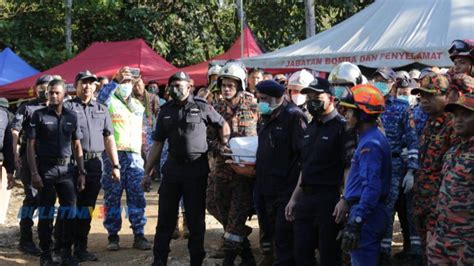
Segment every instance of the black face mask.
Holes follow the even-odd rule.
[[[314,117],[320,117],[324,112],[324,102],[319,100],[308,100],[306,104],[306,108],[310,114]]]
[[[39,91],[38,94],[38,98],[43,101],[46,101],[47,99],[46,91],[44,89],[43,91]]]

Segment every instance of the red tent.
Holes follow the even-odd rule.
[[[163,72],[174,71],[176,68],[159,55],[141,39],[115,42],[95,42],[88,48],[73,58],[64,63],[43,72],[22,80],[2,86],[0,86],[0,97],[4,97],[8,99],[29,98],[34,96],[33,86],[38,77],[45,74],[59,75],[69,83],[73,83],[77,73],[87,69],[99,76],[107,76],[110,78],[120,68],[124,66],[137,67],[141,69],[141,74],[144,79],[148,80],[150,76]]]
[[[202,86],[207,85],[207,76],[208,66],[210,61],[221,60],[237,59],[241,58],[241,35],[234,43],[225,53],[210,59],[207,61],[179,69],[181,71],[187,72],[194,81],[195,86]],[[246,25],[244,28],[244,57],[248,57],[262,54],[263,53],[259,47],[250,29]],[[170,70],[172,71],[162,72],[157,75],[149,77],[147,80],[155,80],[162,84],[166,84],[169,77],[173,74],[178,71],[178,70]]]

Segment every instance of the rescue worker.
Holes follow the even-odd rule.
[[[420,103],[422,108],[430,116],[420,139],[419,162],[419,168],[416,172],[414,181],[413,196],[413,204],[415,220],[415,224],[422,243],[423,252],[426,248],[427,233],[432,233],[435,225],[435,211],[437,199],[441,182],[441,176],[443,156],[451,146],[453,146],[457,141],[453,132],[452,114],[444,112],[444,108],[446,104],[445,94],[449,86],[449,82],[445,76],[433,73],[430,73],[421,80],[420,88],[412,90],[412,94],[416,95],[420,94]]]
[[[308,87],[310,83],[314,80],[314,76],[308,71],[304,69],[293,73],[289,78],[287,87],[291,101],[296,105],[303,110],[305,110],[303,107],[306,102],[307,95],[301,93],[301,89]]]
[[[374,86],[379,89],[385,100],[385,110],[380,116],[386,137],[390,144],[392,163],[392,174],[390,192],[387,199],[386,205],[391,216],[391,220],[381,244],[381,248],[380,265],[390,265],[392,236],[395,211],[395,205],[399,197],[400,186],[403,188],[405,193],[409,193],[413,187],[414,177],[414,173],[418,168],[418,140],[415,125],[408,101],[401,100],[393,96],[390,89],[384,90],[385,87],[390,88],[395,80],[396,73],[391,68],[379,68],[376,72],[374,79],[377,80]],[[409,231],[409,237],[411,250],[413,256],[420,256],[420,240],[417,234],[415,228],[403,228]],[[407,163],[403,160],[402,155],[403,149],[407,149]],[[414,220],[410,216],[408,219]],[[395,85],[401,85],[400,82]],[[407,79],[403,80],[408,83]]]
[[[314,250],[318,241],[320,265],[341,265],[341,255],[340,242],[336,240],[340,227],[335,221],[332,214],[340,196],[340,188],[343,184],[346,155],[346,120],[336,111],[334,103],[334,90],[327,80],[318,77],[300,92],[307,96],[307,109],[314,118],[308,126],[304,136],[302,155],[302,168],[297,185],[285,210],[286,219],[293,222],[294,236],[294,254],[296,265],[316,265]]]
[[[456,74],[461,74],[463,73],[471,76],[472,78],[474,75],[474,71],[473,67],[474,63],[474,40],[454,40],[450,49],[449,48],[450,59],[454,62],[453,72]]]
[[[432,238],[428,244],[427,253],[429,265],[474,265],[474,164],[473,155],[474,157],[474,95],[471,93],[467,93],[455,102],[448,103],[445,108],[445,111],[454,113],[454,132],[460,138],[460,142],[450,148],[444,156],[440,190],[437,203],[436,212],[437,219]]]
[[[329,75],[328,80],[334,88],[335,94],[336,99],[341,99],[348,95],[345,94],[351,88],[363,82],[363,77],[361,72],[357,65],[347,62],[342,62],[332,69]]]
[[[449,102],[456,102],[459,98],[464,96],[464,94],[469,93],[473,94],[474,90],[474,78],[466,74],[455,74],[451,79],[450,85],[448,91],[446,95],[446,100]]]
[[[208,81],[208,85],[214,82],[217,82],[218,76],[222,68],[220,65],[212,65],[208,70],[208,75],[207,73]]]
[[[133,86],[133,79],[129,67],[123,67],[116,75],[113,82],[106,85],[101,91],[98,98],[100,102],[106,105],[112,118],[112,123],[114,136],[118,152],[119,164],[113,164],[107,156],[103,155],[104,170],[102,180],[102,185],[104,192],[104,205],[106,209],[106,215],[103,223],[108,233],[108,241],[107,250],[112,251],[120,250],[120,239],[117,233],[120,231],[122,222],[121,213],[121,197],[124,189],[126,192],[127,198],[128,216],[134,236],[134,240],[133,247],[141,250],[147,250],[151,249],[151,245],[144,236],[144,227],[147,220],[145,214],[146,201],[141,183],[143,178],[143,160],[141,156],[143,118],[145,109],[138,99],[132,98]],[[114,169],[120,170],[120,182],[116,182],[110,175]]]
[[[246,220],[249,213],[252,208],[253,200],[253,178],[239,175],[233,171],[229,164],[225,163],[225,157],[218,152],[214,152],[215,164],[213,171],[210,174],[206,200],[206,204],[209,212],[224,226],[224,242],[223,249],[225,255],[223,265],[234,265],[234,261],[237,255],[241,255],[243,265],[255,265],[255,259],[252,253],[248,237],[252,231],[251,227],[245,225]],[[217,102],[214,106],[215,110],[224,118],[229,125],[231,130],[230,138],[236,137],[257,136],[258,109],[258,105],[253,102],[253,96],[245,95],[245,79],[246,75],[245,70],[236,64],[228,64],[221,69],[217,81],[217,87],[221,89],[221,93],[224,99]]]
[[[87,70],[78,73],[75,78],[75,85],[77,96],[68,102],[64,103],[64,107],[75,112],[78,119],[78,123],[82,133],[81,145],[83,150],[84,167],[86,171],[85,189],[77,194],[77,200],[78,216],[76,220],[75,227],[74,254],[79,262],[90,261],[98,261],[97,256],[87,250],[88,235],[90,230],[92,217],[90,216],[91,210],[94,210],[99,192],[101,188],[101,180],[103,172],[102,152],[106,152],[113,165],[119,165],[111,118],[107,107],[97,102],[93,97],[96,87],[97,77]],[[111,175],[105,178],[111,178],[116,182],[120,182],[120,169],[113,168]],[[57,236],[62,234],[55,229],[55,238],[60,240]]]
[[[66,91],[64,80],[54,79],[48,84],[48,94],[49,102],[48,107],[41,108],[34,112],[28,129],[27,158],[31,175],[31,185],[38,190],[38,209],[39,213],[38,232],[41,250],[40,265],[56,265],[53,261],[51,255],[51,244],[52,222],[54,218],[54,206],[58,196],[60,204],[58,215],[63,221],[59,226],[62,231],[61,257],[62,265],[79,265],[73,257],[71,248],[74,240],[74,223],[76,215],[76,185],[79,192],[85,189],[85,178],[86,172],[84,168],[83,155],[80,139],[82,135],[75,113],[63,107],[63,102]],[[74,176],[74,166],[69,160],[73,151],[78,170],[77,181]]]
[[[209,169],[207,154],[208,147],[206,139],[206,130],[208,125],[219,128],[221,147],[227,146],[230,133],[229,125],[225,121],[213,108],[200,98],[194,98],[190,92],[188,74],[184,72],[177,72],[169,78],[168,83],[172,100],[163,105],[158,117],[156,128],[153,138],[154,141],[145,168],[145,177],[142,185],[148,191],[151,180],[150,173],[156,161],[160,158],[164,142],[168,139],[169,145],[169,152],[167,160],[162,169],[163,176],[159,190],[159,201],[158,220],[153,248],[154,260],[153,265],[166,265],[170,250],[169,246],[172,234],[175,229],[179,202],[182,196],[184,202],[186,219],[188,223],[189,235],[188,244],[191,265],[201,265],[205,256],[204,246],[205,224],[205,206],[206,186]]]
[[[306,127],[306,118],[302,111],[294,104],[284,99],[284,86],[272,80],[267,80],[259,83],[256,87],[258,92],[259,108],[262,118],[259,125],[258,134],[258,143],[256,165],[255,203],[260,226],[269,226],[263,232],[268,235],[265,240],[269,241],[269,245],[263,245],[264,258],[262,262],[267,265],[273,256],[273,243],[275,248],[275,254],[273,265],[294,265],[293,246],[293,234],[292,225],[285,218],[285,208],[296,186],[301,168],[300,163],[304,131]],[[263,209],[268,220],[262,222],[259,211]]]
[[[253,68],[249,70],[248,75],[248,82],[247,91],[255,95],[256,97],[257,89],[256,91],[256,86],[259,82],[263,81],[263,75],[264,71],[262,69],[258,68]]]
[[[15,114],[12,124],[12,141],[15,164],[17,172],[20,176],[25,195],[21,209],[20,220],[20,240],[18,249],[24,253],[30,255],[39,256],[41,252],[33,241],[32,228],[34,224],[32,217],[37,208],[37,193],[36,189],[32,188],[31,181],[31,175],[27,159],[26,149],[27,141],[27,136],[26,131],[34,111],[47,106],[47,89],[48,83],[54,78],[50,75],[43,75],[36,80],[35,87],[36,98],[32,100],[22,103]],[[18,151],[18,144],[21,144]],[[21,136],[21,143],[19,141]]]
[[[385,203],[389,195],[392,171],[391,152],[388,141],[377,126],[377,118],[384,110],[384,98],[378,89],[371,85],[364,84],[353,87],[349,96],[339,103],[349,108],[346,114],[347,126],[357,129],[360,139],[352,160],[352,164],[343,195],[335,208],[334,213],[336,221],[342,221],[349,209],[348,220],[342,232],[342,240],[341,249],[350,253],[352,265],[377,265],[382,238],[390,221],[389,213]]]

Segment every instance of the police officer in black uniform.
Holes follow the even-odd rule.
[[[52,220],[54,216],[54,205],[56,201],[56,195],[58,195],[60,206],[58,215],[63,220],[62,233],[62,265],[78,265],[72,256],[71,249],[74,233],[74,223],[76,215],[76,183],[79,192],[84,189],[86,173],[84,167],[82,149],[80,140],[82,136],[75,113],[63,107],[63,102],[66,91],[64,80],[54,79],[48,84],[48,95],[49,101],[48,106],[34,112],[28,129],[27,156],[28,162],[31,172],[31,178],[32,186],[38,190],[38,205],[39,215],[38,231],[41,251],[40,265],[55,265],[52,260],[50,246],[51,248]],[[77,183],[74,177],[74,166],[69,159],[73,151],[79,173]]]
[[[37,191],[31,185],[31,175],[27,160],[26,151],[27,140],[26,131],[29,125],[32,116],[35,111],[46,106],[47,102],[46,92],[48,84],[53,78],[51,75],[43,75],[37,79],[35,89],[37,96],[36,98],[21,104],[14,117],[12,124],[13,150],[17,172],[20,176],[23,185],[25,196],[21,209],[20,220],[20,235],[19,250],[27,254],[32,255],[39,256],[41,252],[37,247],[33,241],[32,233],[33,219],[32,221],[33,214],[37,208]],[[21,136],[20,148],[18,152],[17,148]]]
[[[208,146],[206,139],[207,126],[219,128],[221,145],[226,146],[230,133],[230,128],[221,115],[203,100],[190,94],[189,75],[183,72],[179,72],[168,78],[169,90],[172,100],[163,105],[157,120],[156,130],[153,137],[154,141],[145,168],[145,177],[143,183],[145,190],[149,190],[151,170],[157,160],[161,157],[161,152],[166,139],[169,143],[169,152],[167,160],[162,169],[163,176],[159,190],[159,205],[158,222],[154,242],[154,265],[166,265],[169,251],[169,244],[175,228],[179,201],[183,197],[188,228],[190,233],[188,243],[191,265],[201,265],[205,255],[203,244],[205,232],[205,201],[207,181],[209,170],[207,155]]]
[[[306,106],[313,118],[304,135],[302,163],[302,170],[298,183],[286,208],[285,213],[287,220],[292,221],[295,235],[295,253],[296,265],[316,265],[314,250],[318,244],[320,258],[320,265],[341,265],[341,255],[340,242],[336,240],[338,232],[340,228],[333,217],[333,211],[339,199],[341,185],[343,184],[344,170],[346,155],[346,121],[336,110],[334,104],[334,90],[327,80],[318,77],[300,92],[307,95]]]
[[[284,98],[284,86],[273,80],[261,81],[256,87],[258,92],[259,106],[262,118],[258,130],[258,144],[256,162],[256,183],[254,196],[260,198],[254,202],[264,206],[256,206],[256,209],[265,209],[270,227],[266,231],[273,239],[275,250],[275,260],[273,265],[294,265],[293,248],[293,238],[292,225],[285,218],[284,209],[289,200],[296,185],[300,171],[300,162],[303,137],[307,122],[304,113],[294,104]]]
[[[13,148],[12,141],[12,135],[9,111],[8,110],[8,101],[4,98],[0,98],[0,100],[2,103],[0,106],[0,151],[3,156],[3,162],[2,166],[5,167],[7,174],[7,180],[8,182],[7,189],[12,189],[15,183],[13,174],[15,169],[14,160]]]
[[[90,225],[91,221],[90,210],[95,208],[96,201],[101,188],[101,179],[103,170],[102,153],[105,150],[113,165],[118,167],[113,168],[112,176],[118,183],[120,180],[120,169],[113,131],[111,119],[108,109],[105,105],[99,103],[93,98],[96,87],[97,77],[87,70],[77,74],[75,78],[75,85],[77,96],[71,100],[64,103],[64,107],[75,112],[77,116],[79,125],[83,136],[81,140],[81,144],[83,152],[84,167],[86,171],[85,189],[77,194],[77,207],[78,211],[75,225],[74,254],[79,262],[90,261],[98,261],[97,255],[87,251],[87,238],[91,227]],[[58,225],[59,218],[56,223],[55,234],[56,243],[59,243],[62,236],[61,229]],[[78,171],[74,172],[77,178]]]

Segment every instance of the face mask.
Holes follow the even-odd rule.
[[[271,114],[273,110],[270,107],[269,103],[264,102],[260,102],[258,105],[259,109],[261,113],[261,114],[266,115]]]
[[[133,88],[132,84],[128,83],[126,84],[120,84],[118,88],[118,92],[122,98],[127,98],[131,95]]]
[[[384,97],[385,96],[390,92],[391,86],[390,84],[383,82],[373,82],[372,85],[376,87],[381,93]]]
[[[398,99],[402,100],[406,102],[409,102],[409,96],[407,95],[398,95],[397,98]]]
[[[41,91],[39,91],[38,94],[38,98],[43,101],[46,101],[47,99],[47,95],[45,90]]]
[[[410,95],[409,98],[409,104],[412,106],[416,105],[418,103],[417,98],[416,96],[412,95]]]
[[[172,86],[170,91],[170,95],[174,100],[179,101],[184,101],[187,97],[188,95],[184,93],[185,89],[184,87]]]
[[[308,111],[313,117],[317,117],[321,116],[324,112],[324,102],[319,100],[310,100],[309,102],[308,100],[306,107]]]
[[[335,98],[340,99],[345,98],[346,95],[347,97],[347,93],[348,87],[344,86],[334,86]]]
[[[291,96],[292,102],[298,106],[299,106],[303,105],[306,101],[306,95],[301,94],[297,93],[299,94],[292,94]]]

